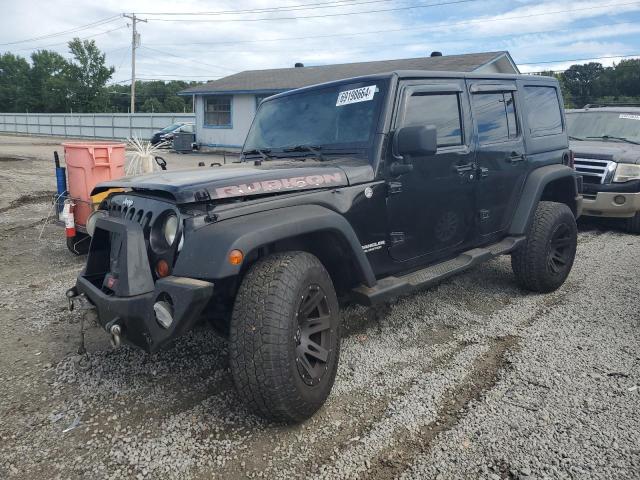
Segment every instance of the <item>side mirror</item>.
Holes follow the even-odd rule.
[[[409,126],[403,127],[396,131],[395,138],[395,151],[402,156],[424,156],[437,154],[437,128],[432,125],[420,125],[418,126]]]

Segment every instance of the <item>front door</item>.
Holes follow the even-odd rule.
[[[474,190],[476,169],[473,150],[470,144],[471,122],[468,97],[463,80],[444,79],[407,83],[401,86],[401,100],[394,128],[413,125],[432,125],[437,128],[438,148],[436,155],[411,157],[412,170],[398,177],[389,179],[388,209],[390,230],[389,241],[389,253],[396,262],[414,260],[418,263],[427,263],[450,255],[470,241],[474,234]]]
[[[527,162],[519,119],[518,96],[515,81],[477,81],[470,84],[472,112],[477,133],[476,159],[478,170],[477,201],[479,234],[487,241],[500,236],[508,227],[515,210],[521,189],[526,176]]]

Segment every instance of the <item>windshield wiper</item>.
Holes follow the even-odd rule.
[[[577,137],[569,135],[569,139],[571,140],[580,141],[585,141],[585,139],[580,137]]]
[[[271,149],[251,149],[253,150],[244,151],[243,153],[243,157],[245,157],[248,155],[253,155],[257,154],[261,156],[263,160],[267,160],[272,157],[269,154],[271,153]]]
[[[324,157],[320,151],[322,147],[318,146],[308,145],[298,145],[282,149],[285,152],[307,152],[312,154],[320,160],[324,160]]]
[[[608,135],[604,134],[606,135],[598,136],[589,136],[585,138],[592,139],[599,139],[610,140],[608,139],[618,140],[637,145],[640,145],[640,142],[634,141],[629,139],[625,137],[612,136]]]

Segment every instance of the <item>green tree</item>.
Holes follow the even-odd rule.
[[[0,111],[7,112],[23,112],[28,111],[31,106],[29,87],[29,82],[30,66],[25,58],[10,53],[0,54]]]
[[[595,98],[601,94],[598,82],[603,75],[605,69],[600,63],[592,62],[584,65],[573,65],[566,71],[562,75],[562,80],[569,95],[569,100],[579,106],[592,102]]]
[[[107,68],[105,56],[98,48],[94,40],[82,40],[76,38],[68,43],[69,49],[74,58],[67,69],[70,88],[72,95],[71,100],[75,110],[81,112],[94,112],[105,111],[111,102],[105,87],[115,70],[112,66]]]
[[[140,109],[141,112],[153,113],[166,112],[163,105],[158,98],[152,97],[145,100]]]
[[[183,98],[176,95],[168,96],[164,101],[164,107],[167,112],[177,113],[181,113],[186,110],[186,105]]]
[[[32,66],[30,72],[30,77],[31,95],[30,102],[32,106],[32,110],[38,112],[64,112],[69,110],[70,94],[69,83],[67,73],[70,64],[59,54],[55,52],[46,50],[38,50],[31,55]]]
[[[633,97],[640,97],[640,59],[630,59],[628,60],[623,60],[612,69],[615,77],[616,93],[617,94]]]

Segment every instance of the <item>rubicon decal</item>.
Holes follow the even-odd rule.
[[[285,190],[293,190],[310,189],[322,187],[339,186],[346,184],[346,176],[341,172],[335,172],[335,173],[301,176],[247,183],[216,188],[215,192],[216,198],[221,198],[279,192]]]

